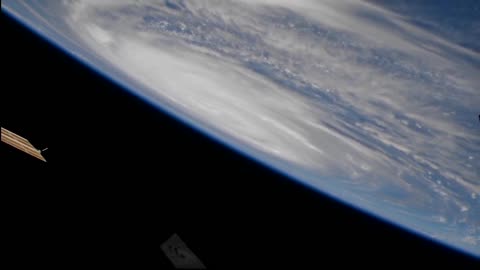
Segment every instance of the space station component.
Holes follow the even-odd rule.
[[[6,144],[7,144],[36,158],[42,161],[46,162],[46,160],[41,153],[47,149],[41,150],[37,149],[26,139],[2,127],[1,128],[1,141]]]

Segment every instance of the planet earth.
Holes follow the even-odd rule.
[[[476,257],[480,257],[480,94],[480,2],[474,0],[448,1],[306,0],[201,0],[197,1],[167,0],[102,0],[25,1],[3,0],[2,10],[63,51],[152,105],[232,149],[324,195],[425,238]]]

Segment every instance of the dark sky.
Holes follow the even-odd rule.
[[[99,75],[79,64],[17,24],[2,13],[2,75],[0,124],[28,138],[37,148],[50,147],[45,153],[48,163],[42,163],[2,145],[2,179],[10,198],[7,205],[8,249],[18,265],[44,265],[54,269],[77,265],[90,266],[126,266],[147,269],[170,265],[160,251],[160,244],[175,231],[210,269],[242,269],[259,267],[318,268],[332,264],[339,267],[351,264],[384,269],[383,259],[396,266],[412,267],[431,266],[469,266],[470,259],[449,249],[436,245],[355,211],[264,168],[208,139],[161,113]]]

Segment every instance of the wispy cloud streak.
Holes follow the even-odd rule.
[[[476,117],[480,104],[480,56],[477,52],[416,24],[401,14],[369,1],[258,0],[222,1],[188,1],[66,0],[64,8],[68,11],[62,19],[70,26],[69,37],[88,47],[95,58],[89,57],[92,63],[108,62],[127,77],[144,85],[144,89],[137,89],[163,106],[170,106],[179,114],[187,116],[211,130],[237,142],[237,147],[259,152],[264,160],[283,170],[287,168],[302,181],[325,192],[364,207],[376,214],[435,238],[479,254],[480,237],[480,204],[480,135]]]

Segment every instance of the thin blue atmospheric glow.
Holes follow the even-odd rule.
[[[87,51],[92,48],[85,48],[73,43],[71,46],[78,48],[77,51],[67,49],[68,46],[62,46],[62,40],[66,44],[70,43],[59,36],[58,40],[52,35],[44,34],[36,24],[32,24],[28,17],[23,17],[10,10],[2,3],[2,9],[40,37],[109,80],[113,83],[128,91],[163,112],[193,128],[194,129],[209,138],[220,143],[235,152],[295,181],[306,187],[341,202],[364,213],[374,217],[385,222],[401,228],[417,235],[425,237],[431,241],[445,245],[462,252],[468,251],[468,254],[478,257],[478,245],[467,248],[447,237],[460,237],[460,235],[444,236],[447,238],[442,239],[438,235],[429,233],[437,230],[433,222],[426,222],[422,225],[421,220],[415,223],[415,218],[402,216],[402,213],[397,211],[392,205],[382,205],[380,198],[378,201],[372,200],[368,196],[362,193],[355,194],[357,197],[353,197],[347,194],[346,196],[340,196],[339,193],[344,188],[348,190],[348,186],[343,183],[337,184],[339,179],[347,181],[352,177],[362,171],[360,169],[339,166],[340,169],[345,169],[345,171],[352,171],[353,176],[347,174],[332,175],[331,173],[322,174],[323,169],[328,172],[330,168],[321,168],[322,170],[309,170],[312,165],[307,163],[307,158],[292,161],[286,160],[281,156],[272,156],[262,149],[259,149],[253,144],[250,145],[241,139],[231,136],[227,130],[222,130],[222,127],[215,126],[215,123],[208,121],[208,119],[196,119],[191,116],[195,114],[186,112],[186,110],[167,105],[168,102],[160,100],[159,97],[150,91],[146,91],[143,89],[146,86],[143,84],[145,82],[137,78],[133,79],[130,77],[127,79],[125,75],[129,75],[129,71],[122,70],[120,64],[124,62],[114,62],[121,61],[113,57],[110,63],[104,62],[104,64],[97,60],[94,61],[90,59],[97,59],[92,57],[96,55],[102,56],[102,51],[92,50],[92,52]],[[358,150],[358,154],[353,152],[348,158],[352,159],[354,164],[358,158],[361,158],[362,153],[365,154],[365,157],[373,156],[363,148],[366,146],[377,145],[376,151],[384,151],[385,155],[392,155],[390,149],[378,147],[379,143],[388,145],[388,147],[393,147],[393,153],[397,153],[401,158],[394,162],[404,162],[403,159],[406,159],[410,156],[401,156],[412,151],[411,145],[405,143],[403,145],[391,140],[386,139],[385,135],[396,134],[392,132],[390,134],[388,129],[385,131],[385,135],[379,136],[377,138],[376,144],[367,141],[370,136],[378,134],[378,130],[373,133],[364,134],[352,133],[350,126],[345,125],[349,123],[345,122],[343,123],[340,120],[345,120],[341,117],[350,114],[350,118],[358,119],[359,122],[352,125],[363,132],[363,127],[365,130],[372,130],[372,123],[386,121],[387,118],[376,118],[375,121],[370,121],[367,115],[371,115],[372,111],[347,110],[347,107],[353,104],[341,92],[341,87],[349,87],[339,83],[339,89],[330,86],[328,82],[322,87],[317,86],[318,82],[309,82],[308,73],[303,80],[297,78],[299,75],[290,75],[291,71],[288,69],[285,70],[272,69],[272,64],[269,62],[262,63],[257,59],[249,60],[244,66],[252,72],[259,74],[284,86],[299,93],[306,94],[312,97],[322,96],[329,99],[315,100],[320,106],[326,106],[335,110],[334,113],[338,115],[334,122],[320,124],[315,122],[306,122],[305,126],[302,122],[302,126],[296,126],[296,123],[283,122],[277,122],[281,120],[273,119],[275,115],[267,115],[264,121],[272,124],[271,128],[276,128],[278,131],[285,131],[285,134],[295,138],[296,140],[305,142],[308,148],[320,153],[321,149],[317,147],[320,141],[313,141],[308,136],[303,137],[296,133],[293,133],[292,127],[297,127],[305,128],[307,125],[311,125],[326,133],[322,138],[323,140],[332,140],[332,137],[343,135],[344,144],[351,145],[354,149]],[[377,178],[377,181],[385,181],[385,177],[392,172],[388,168],[387,163],[374,166],[376,165],[366,164],[361,166],[366,174],[361,177],[368,178],[368,171],[378,172],[378,175],[372,175]],[[421,127],[430,126],[433,130],[435,127],[438,130],[439,127],[434,125],[439,125],[433,119],[423,119],[422,123],[417,119],[416,127],[418,132],[423,132],[422,134],[428,136],[430,133],[424,131]],[[441,159],[433,160],[428,156],[415,158],[415,162],[426,163],[426,170],[421,170],[427,172],[427,169],[431,169],[442,161]],[[359,41],[353,40],[351,43],[346,45],[345,51],[341,53],[349,53],[349,46],[356,52],[361,49],[363,54],[365,54],[365,48],[360,47],[363,46]],[[407,137],[410,136],[411,139],[417,139],[410,135],[410,131],[402,126],[394,124],[395,130],[393,131]],[[292,150],[292,153],[297,153],[293,150],[301,150],[305,148],[281,148],[282,144],[272,144],[272,149],[281,153]],[[228,56],[238,60],[234,54],[228,49],[228,43],[225,48],[214,48],[215,52]],[[372,65],[385,65],[385,61],[391,61],[392,56],[385,56],[384,60],[380,54],[380,61],[377,58],[372,58],[376,60],[368,63],[372,63]],[[400,111],[395,112],[400,115],[402,124],[405,121],[407,126],[414,121],[411,115],[402,115]],[[334,37],[334,41],[327,41],[326,46],[334,45],[332,48],[339,45],[333,42],[342,42],[338,41],[341,38],[347,39],[347,35],[340,34]],[[402,63],[402,72],[411,72],[411,68],[407,62],[413,61],[407,58],[405,63]],[[435,77],[429,77],[428,73],[422,74],[417,77],[423,78],[421,82],[436,80]],[[322,88],[327,90],[324,95],[318,95],[315,93],[301,93]],[[465,206],[465,202],[453,202],[458,204],[462,203],[462,206],[471,211],[475,211],[475,201],[472,202],[472,205]],[[145,46],[145,44],[129,43],[128,46],[143,46],[143,47],[133,47],[133,48],[144,48],[148,52],[152,48]],[[439,175],[440,181],[447,181],[444,179],[453,173],[444,174],[437,172],[437,175]],[[196,41],[197,46],[212,46],[212,44],[205,43],[203,40]],[[384,190],[395,192],[395,185],[386,187]],[[277,79],[276,75],[284,76],[283,78],[290,78],[291,80],[283,79],[285,82]],[[272,57],[281,57],[276,55],[273,49],[268,52]],[[294,109],[299,109],[294,112],[304,113],[302,107],[294,107]],[[395,74],[399,69],[396,66],[389,67]],[[474,214],[469,217],[474,224],[476,218],[479,218]],[[101,34],[101,37],[105,37],[104,32],[95,30],[93,33]],[[285,64],[281,58],[274,66]],[[320,163],[322,159],[316,159],[317,156],[309,156],[316,160],[313,161]],[[475,185],[473,186],[472,200],[475,200]],[[290,137],[285,137],[285,140],[280,142],[295,142],[290,140]],[[352,68],[349,69],[347,74],[358,72]],[[302,18],[291,16],[296,23]],[[377,157],[372,157],[372,164],[379,162],[375,160]],[[388,193],[381,195],[382,199],[388,200],[388,197],[383,198],[382,196],[388,196]],[[455,88],[441,90],[453,91],[459,90]],[[442,188],[433,182],[432,186],[436,188]],[[306,166],[297,166],[297,164],[305,162]],[[407,166],[401,163],[396,164],[397,167]],[[445,156],[447,159],[449,156],[443,155],[444,152],[439,152],[441,157]],[[332,57],[342,57],[331,52]],[[137,59],[127,59],[134,64]],[[475,241],[475,231],[473,236],[467,236]],[[266,49],[267,45],[258,43],[258,47],[265,46]],[[417,82],[419,89],[422,89],[423,85]],[[318,27],[309,26],[311,29],[321,29]],[[352,195],[358,190],[349,190]],[[417,73],[413,72],[409,76],[416,76]],[[467,174],[459,177],[469,178]],[[110,25],[102,25],[103,29]],[[334,104],[321,103],[327,101]],[[412,219],[405,223],[404,219]],[[189,61],[180,58],[179,61]],[[343,147],[343,144],[338,144],[338,147]],[[168,60],[168,56],[161,56]],[[418,176],[411,176],[415,180]],[[296,103],[292,103],[292,106],[297,106]],[[369,170],[372,165],[375,169]],[[404,171],[399,171],[399,173],[405,174]],[[451,168],[454,173],[456,168]],[[337,72],[343,72],[339,70],[333,70]],[[263,87],[265,84],[257,84]],[[468,84],[464,90],[468,90]],[[307,111],[312,115],[313,111]],[[413,144],[414,147],[421,144]],[[341,106],[346,103],[345,108]],[[390,51],[384,50],[387,54]],[[145,78],[145,81],[148,82],[148,78]],[[327,115],[319,114],[322,117]],[[350,151],[348,148],[341,148]],[[311,22],[301,22],[307,24]],[[292,58],[297,57],[292,54]],[[358,86],[362,86],[360,81]],[[380,100],[378,104],[385,100]],[[328,80],[327,76],[323,79]],[[108,31],[117,31],[114,29]],[[181,70],[183,66],[178,67]],[[424,97],[420,95],[419,99]],[[328,71],[328,67],[324,71]],[[382,174],[383,170],[386,174]],[[365,196],[361,200],[360,197]],[[204,47],[208,49],[211,47]],[[259,66],[261,70],[258,70]],[[329,186],[326,186],[330,182]],[[441,191],[445,193],[445,190]],[[430,194],[428,196],[434,196]]]
[[[19,23],[37,35],[37,37],[41,38],[60,51],[71,57],[102,76],[113,84],[146,102],[151,106],[177,120],[213,141],[217,142],[238,154],[248,159],[252,160],[281,175],[285,176],[307,188],[313,190],[336,200],[338,199],[324,192],[313,185],[298,179],[293,175],[288,172],[274,166],[267,161],[259,158],[246,151],[236,144],[229,143],[225,138],[213,135],[211,130],[209,130],[190,119],[185,116],[180,115],[169,108],[159,106],[152,97],[140,91],[136,91],[123,80],[112,75],[107,71],[100,68],[95,64],[60,45],[52,38],[46,35],[45,35],[34,26],[28,24],[27,20],[22,20],[21,17],[17,16],[2,5],[2,9]],[[344,200],[343,203],[362,212],[369,213]],[[378,216],[377,218],[383,219]]]

